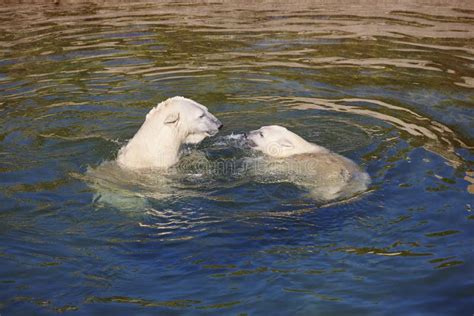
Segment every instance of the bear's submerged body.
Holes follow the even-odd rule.
[[[349,159],[329,151],[328,153],[310,154],[301,154],[285,158],[278,158],[264,157],[260,163],[259,174],[262,178],[272,182],[290,182],[308,192],[310,197],[316,200],[325,202],[333,200],[339,200],[349,198],[358,193],[365,191],[370,181],[370,177]]]
[[[359,193],[366,191],[370,182],[370,177],[354,162],[321,146],[308,142],[294,133],[281,126],[265,126],[258,130],[250,132],[248,136],[251,145],[255,150],[263,152],[265,156],[256,170],[268,179],[278,182],[290,182],[306,190],[312,198],[324,202],[349,198]]]

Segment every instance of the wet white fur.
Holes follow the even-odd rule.
[[[210,113],[206,107],[190,99],[182,97],[172,97],[160,103],[147,114],[144,122],[138,131],[128,143],[120,149],[117,159],[118,164],[122,167],[133,169],[156,168],[169,168],[179,161],[182,145],[186,143],[195,144],[201,142],[206,137],[215,135],[222,124],[215,116]]]
[[[325,201],[337,199],[347,198],[355,194],[366,190],[370,180],[369,175],[360,169],[354,162],[323,147],[307,141],[282,126],[273,125],[262,127],[249,133],[247,137],[251,146],[255,149],[262,152],[271,158],[265,165],[265,173],[283,176],[289,181],[306,188],[314,198]]]

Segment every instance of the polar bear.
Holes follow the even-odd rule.
[[[265,126],[244,135],[252,149],[262,152],[269,157],[261,167],[266,175],[271,175],[279,181],[289,181],[301,186],[308,190],[313,198],[324,201],[349,198],[355,194],[366,190],[370,182],[370,178],[368,174],[360,169],[354,162],[323,147],[307,141],[298,135],[281,126],[280,125]]]
[[[117,163],[122,167],[133,169],[156,168],[168,168],[176,164],[179,160],[181,153],[181,148],[183,144],[197,144],[207,137],[213,136],[224,126],[215,116],[210,113],[206,107],[190,99],[177,96],[166,100],[160,103],[147,114],[144,122],[138,131],[128,143],[120,149],[117,158]]]

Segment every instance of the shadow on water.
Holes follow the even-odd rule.
[[[227,313],[234,314],[378,314],[382,313],[469,314],[474,310],[472,301],[473,283],[472,225],[473,167],[474,11],[469,1],[408,1],[384,2],[300,1],[291,4],[260,2],[164,2],[92,1],[85,3],[70,0],[25,2],[0,0],[0,256],[2,260],[0,271],[0,314],[137,314]],[[284,125],[306,138],[354,160],[368,171],[373,181],[369,191],[353,200],[322,205],[304,195],[304,190],[290,182],[266,182],[240,172],[202,172],[200,162],[233,161],[232,168],[240,167],[251,154],[238,146],[236,134],[270,124]],[[133,135],[152,106],[173,95],[185,95],[205,105],[226,125],[219,135],[186,152],[184,168],[163,173],[131,174],[113,165],[117,150]]]

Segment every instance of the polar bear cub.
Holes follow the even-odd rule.
[[[266,173],[274,176],[278,174],[286,180],[306,188],[314,198],[325,201],[350,197],[357,193],[365,191],[370,182],[370,176],[360,169],[354,162],[323,147],[307,141],[298,135],[281,126],[274,125],[262,127],[245,135],[251,148],[262,152],[271,158],[263,167]]]
[[[172,166],[178,162],[181,154],[181,148],[183,144],[197,144],[207,137],[214,136],[223,125],[215,116],[210,113],[206,107],[190,99],[182,97],[172,97],[160,103],[147,114],[144,122],[138,131],[128,143],[120,149],[117,157],[117,161],[120,166],[132,169],[155,168],[167,168]]]

